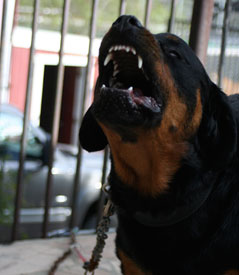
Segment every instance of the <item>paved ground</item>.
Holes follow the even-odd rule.
[[[19,241],[9,245],[0,245],[0,275],[46,275],[55,260],[65,252],[69,247],[69,238],[53,238],[55,239]],[[95,275],[119,275],[120,274],[119,262],[115,255],[115,248],[114,243],[115,233],[109,233],[101,262],[99,268],[96,270]],[[73,253],[61,264],[55,273],[55,275],[83,275],[84,271],[82,268],[82,262],[77,255]],[[87,259],[89,259],[96,240],[95,235],[81,235],[77,237],[77,247],[82,254]]]

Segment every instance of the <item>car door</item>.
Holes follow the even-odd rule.
[[[23,125],[23,120],[21,115],[5,111],[1,111],[0,114],[0,191],[0,213],[4,214],[11,215],[13,210],[13,203],[16,187],[16,182],[19,165],[20,143]],[[43,164],[42,156],[44,145],[34,133],[34,129],[31,124],[28,131],[26,153],[26,160],[24,163],[24,185],[28,184],[35,179],[39,178],[45,179],[47,174],[47,168]],[[30,204],[24,197],[22,205],[30,206]],[[39,190],[37,198],[31,198],[36,202],[40,196],[41,190]],[[44,189],[43,183],[39,188]]]

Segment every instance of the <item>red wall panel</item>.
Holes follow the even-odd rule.
[[[11,69],[10,90],[10,103],[18,108],[23,111],[24,110],[25,98],[27,83],[28,67],[29,57],[29,53],[30,53],[29,49],[21,48],[17,47],[13,47],[12,50],[12,60]]]

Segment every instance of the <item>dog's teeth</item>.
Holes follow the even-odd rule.
[[[104,89],[106,86],[103,84],[101,88],[102,89]]]
[[[113,46],[109,49],[109,53],[113,51],[114,47]]]
[[[116,63],[114,63],[114,70],[115,72],[118,68],[118,64]]]
[[[138,68],[141,69],[143,64],[143,62],[142,58],[138,55]]]
[[[128,88],[128,91],[133,91],[133,87],[132,86]]]
[[[104,66],[105,66],[109,63],[112,58],[112,54],[110,52],[106,57],[104,62]]]
[[[132,46],[130,49],[133,54],[136,55],[136,51]]]
[[[119,70],[115,70],[113,73],[113,77],[115,77],[119,72]]]

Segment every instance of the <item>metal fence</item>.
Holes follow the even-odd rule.
[[[180,1],[172,0],[170,1],[161,1],[163,4],[168,6],[168,14],[165,20],[166,31],[173,32],[180,35],[189,42],[192,47],[203,61],[205,61],[208,43],[211,22],[213,19],[212,30],[210,39],[215,39],[215,24],[213,14],[213,1],[203,0],[194,2],[191,0]],[[42,225],[42,237],[46,237],[49,230],[49,213],[51,205],[51,198],[53,182],[53,169],[56,149],[58,141],[62,102],[62,94],[64,78],[64,66],[63,59],[67,54],[65,50],[65,41],[68,26],[70,9],[75,0],[64,0],[60,16],[61,20],[59,56],[56,75],[55,96],[52,113],[52,125],[50,133],[50,141],[48,149],[48,168],[44,200],[44,217]],[[19,161],[19,166],[17,174],[13,221],[11,238],[12,242],[18,238],[20,209],[22,205],[22,200],[24,180],[24,174],[26,155],[27,137],[29,129],[33,84],[33,80],[36,73],[34,70],[34,64],[36,52],[36,37],[39,24],[40,0],[35,0],[33,8],[32,17],[30,51],[24,110],[23,127],[20,144]],[[10,75],[12,71],[3,64],[7,54],[7,47],[11,46],[13,33],[16,26],[16,21],[19,16],[18,11],[21,1],[15,1],[4,0],[0,2],[1,36],[0,60],[1,64],[0,77],[0,98],[2,103],[10,101],[9,90],[11,83]],[[81,103],[78,121],[81,121],[87,102],[88,95],[92,93],[92,84],[94,77],[92,73],[95,69],[95,65],[93,53],[94,43],[96,37],[97,17],[100,1],[98,0],[87,1],[91,4],[91,9],[89,21],[89,42],[86,56],[85,73],[83,84],[81,87]],[[222,7],[222,11],[224,20],[217,26],[216,30],[220,29],[220,34],[216,34],[222,42],[217,45],[217,55],[209,48],[208,55],[208,59],[211,63],[205,62],[208,69],[212,68],[212,64],[211,56],[215,56],[219,60],[217,66],[216,80],[221,84],[223,77],[225,60],[227,60],[227,52],[226,43],[231,31],[238,38],[238,32],[229,28],[228,13],[230,13],[230,7],[239,1],[215,1],[214,6],[219,3]],[[77,155],[77,162],[71,194],[71,217],[69,223],[70,229],[77,225],[76,217],[80,211],[77,207],[77,196],[81,191],[81,183],[82,151],[80,146]],[[150,0],[143,1],[144,16],[143,21],[145,26],[151,28],[151,18],[153,6],[157,1]],[[123,0],[118,1],[114,1],[114,6],[117,2],[118,16],[127,13],[127,5],[129,1]],[[102,172],[101,184],[105,183],[106,177],[108,149],[104,153],[104,158]],[[101,192],[98,202],[98,213],[100,216],[101,209],[104,202],[104,197]],[[189,10],[187,18],[182,18],[178,11],[180,7],[183,14],[184,8]],[[9,14],[10,5],[14,2],[15,8],[14,16]],[[7,84],[6,85],[6,70],[9,74]],[[211,73],[214,77],[215,65]],[[9,16],[13,19],[9,23]],[[10,41],[7,45],[6,40]],[[190,27],[191,21],[193,25]],[[236,49],[238,49],[238,43]]]

